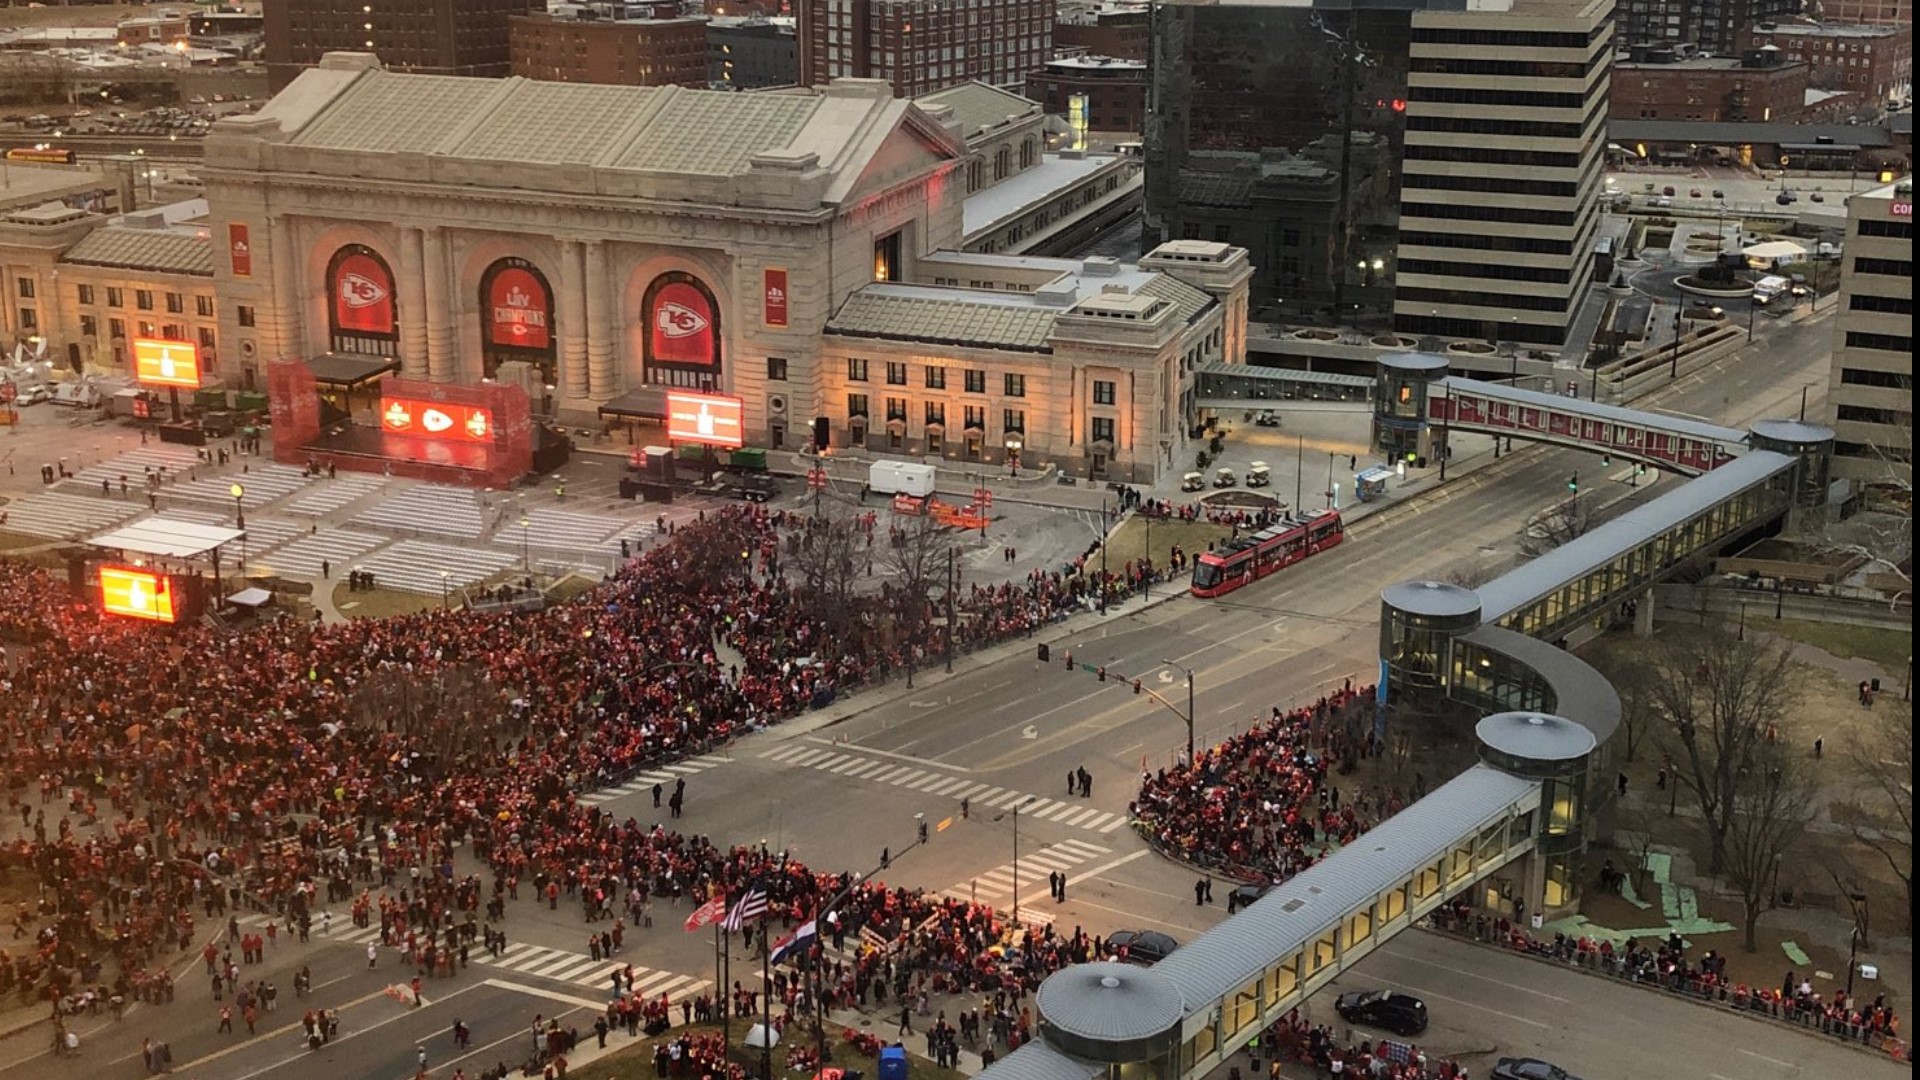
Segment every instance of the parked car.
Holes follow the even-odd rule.
[[[24,406],[47,402],[52,400],[53,396],[52,390],[44,383],[23,386],[19,389],[17,395],[17,404]]]
[[[1791,205],[1797,201],[1797,197],[1793,192],[1783,190],[1777,195],[1775,200],[1778,205]]]
[[[1668,185],[1663,188],[1662,193],[1663,194],[1670,197],[1676,195],[1676,189],[1673,185]]]
[[[1559,1067],[1540,1059],[1528,1058],[1502,1058],[1497,1060],[1490,1074],[1493,1080],[1580,1080]]]
[[[1818,203],[1824,203],[1825,201],[1823,194],[1817,191],[1810,193],[1809,197],[1811,202]]]
[[[1689,193],[1690,197],[1693,198],[1698,199],[1702,197],[1702,189],[1696,187],[1691,189]]]
[[[1381,1028],[1405,1037],[1411,1037],[1424,1031],[1428,1025],[1427,1007],[1421,999],[1402,993],[1384,990],[1343,993],[1336,1001],[1336,1012],[1349,1023]]]
[[[1716,200],[1724,200],[1726,197],[1724,191],[1720,189],[1714,189],[1712,192],[1712,197]]]
[[[1107,936],[1107,944],[1110,952],[1116,953],[1122,948],[1127,949],[1127,960],[1149,966],[1165,958],[1179,948],[1179,942],[1164,933],[1142,930],[1119,930]]]

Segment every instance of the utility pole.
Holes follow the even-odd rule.
[[[1192,768],[1195,758],[1195,678],[1193,669],[1164,658],[1162,663],[1180,670],[1185,674],[1187,682],[1187,708],[1184,718],[1187,731],[1187,740],[1186,745],[1188,766]]]
[[[954,594],[956,586],[956,550],[949,545],[948,558],[946,600],[945,671],[951,675],[953,669],[954,647],[954,623],[955,617]]]
[[[1297,439],[1296,490],[1296,498],[1293,509],[1298,510],[1303,498],[1304,446],[1304,435],[1299,435]]]
[[[1443,405],[1441,415],[1441,441],[1436,453],[1439,459],[1439,470],[1438,479],[1440,483],[1444,483],[1446,478],[1446,469],[1450,446],[1449,435],[1449,420],[1451,408],[1450,386],[1443,393]]]
[[[1107,614],[1107,542],[1109,535],[1109,520],[1107,506],[1107,497],[1103,494],[1101,517],[1101,527],[1099,533],[1100,561],[1099,592],[1099,611],[1101,615]]]
[[[1142,512],[1145,526],[1145,566],[1142,580],[1143,584],[1143,600],[1150,601],[1152,576],[1156,565],[1152,557],[1151,536],[1151,529],[1152,515]]]

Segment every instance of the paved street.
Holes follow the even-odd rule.
[[[1086,664],[1140,677],[1172,701],[1185,696],[1184,679],[1166,661],[1195,669],[1200,742],[1212,743],[1275,706],[1311,698],[1348,678],[1370,682],[1376,662],[1378,589],[1395,581],[1511,554],[1519,523],[1561,498],[1568,470],[1594,465],[1575,451],[1539,450],[1509,456],[1420,503],[1356,528],[1345,545],[1216,603],[1182,598],[1049,630],[1054,664],[1040,667],[1028,642],[959,659],[953,677],[926,671],[913,691],[897,683],[857,698],[849,720],[815,732],[789,724],[591,798],[615,818],[666,822],[652,804],[652,783],[687,777],[686,829],[727,842],[783,848],[814,867],[862,872],[913,843],[915,815],[951,826],[893,862],[887,883],[975,897],[1069,929],[1158,928],[1186,940],[1224,913],[1192,904],[1189,872],[1150,853],[1124,824],[1140,768],[1166,763],[1186,738],[1177,718],[1116,680],[1100,685]],[[534,1012],[589,1023],[613,963],[589,957],[576,903],[552,912],[525,897],[509,907],[509,954],[426,990],[427,1006],[410,1011],[384,992],[404,975],[388,954],[369,972],[364,943],[336,908],[331,926],[304,947],[282,940],[247,978],[272,977],[281,988],[281,1011],[264,1018],[256,1039],[214,1033],[216,1009],[195,959],[169,1007],[138,1006],[124,1023],[98,1020],[77,1063],[46,1057],[40,1032],[0,1042],[4,1076],[54,1079],[139,1076],[138,1039],[147,1033],[173,1040],[177,1074],[200,1080],[327,1077],[331,1080],[388,1080],[412,1074],[416,1042],[429,1039],[430,1065],[449,1065],[447,1032],[456,1016],[475,1030],[469,1073],[500,1059],[514,1063]],[[1435,1049],[1546,1054],[1592,1078],[1705,1076],[1733,1080],[1881,1074],[1868,1060],[1779,1031],[1510,957],[1420,935],[1392,944],[1347,981],[1398,980],[1427,994],[1438,1022]],[[1685,377],[1657,400],[1662,409],[1738,423],[1797,411],[1803,385],[1825,386],[1828,322],[1784,326],[1708,372]],[[634,963],[646,988],[687,992],[714,978],[711,936],[681,931],[687,911],[660,905],[654,929],[632,929],[618,963]],[[344,1041],[311,1055],[287,1029],[308,1005],[291,998],[292,972],[311,964],[318,1004],[345,1010]],[[1083,765],[1095,776],[1090,799],[1067,795],[1064,774]],[[1600,498],[1621,508],[1648,494],[1626,486],[1622,470]],[[1069,876],[1067,902],[1053,903],[1041,879],[1054,870]],[[1069,649],[1082,669],[1069,674],[1059,659]],[[1752,1060],[1725,1060],[1732,1045],[1751,1051]]]

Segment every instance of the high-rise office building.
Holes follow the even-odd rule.
[[[1802,10],[1801,0],[1620,0],[1617,21],[1616,43],[1622,47],[1646,43],[1695,44],[1704,52],[1723,57],[1738,55],[1741,36],[1757,22],[1796,15]]]
[[[1156,6],[1146,144],[1148,221],[1161,238],[1219,240],[1247,248],[1253,255],[1255,314],[1276,321],[1327,321],[1556,346],[1564,341],[1587,282],[1604,151],[1613,0],[1481,0],[1465,10],[1438,10],[1445,0],[1400,0],[1339,7],[1167,0]]]
[[[1836,431],[1834,474],[1864,483],[1911,481],[1913,438],[1913,197],[1911,177],[1850,197],[1828,393],[1829,421]]]
[[[1599,223],[1609,101],[1613,0],[1516,0],[1509,12],[1427,10],[1414,15],[1394,308],[1396,329],[1410,333],[1509,341],[1556,347],[1564,344],[1591,277],[1593,244]]]
[[[973,80],[1017,91],[1024,88],[1027,73],[1042,68],[1051,55],[1054,14],[1053,0],[795,0],[801,85],[823,85],[831,79],[846,77],[881,79],[891,83],[896,97],[920,96]]]
[[[502,77],[510,73],[509,17],[545,9],[544,0],[312,0],[265,0],[263,10],[270,85],[276,92],[330,51],[371,52],[390,69],[430,74]]]

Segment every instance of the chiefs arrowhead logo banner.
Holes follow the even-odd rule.
[[[369,251],[361,249],[351,251],[336,259],[331,281],[334,321],[337,330],[388,336],[395,334],[395,310],[392,277],[385,264]]]
[[[656,362],[710,366],[716,363],[715,313],[706,294],[696,286],[683,281],[671,281],[656,287],[651,293],[649,342],[651,359]]]

